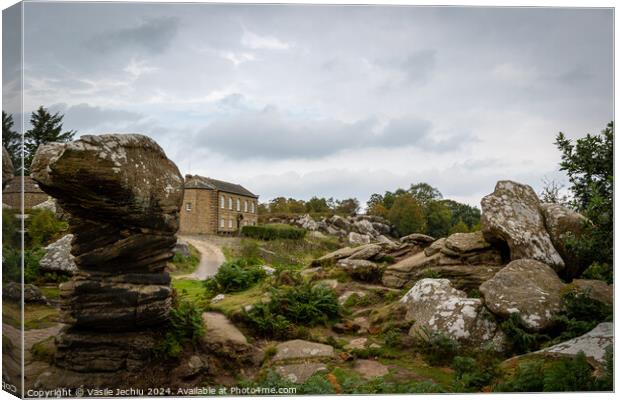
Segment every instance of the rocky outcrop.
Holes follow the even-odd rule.
[[[505,243],[509,246],[511,260],[526,259],[535,259],[550,266],[557,272],[563,271],[565,264],[563,259],[555,248],[546,229],[539,200],[533,189],[529,186],[510,181],[499,181],[493,193],[486,196],[481,200],[482,212],[481,221],[482,231],[486,240],[492,243]]]
[[[475,346],[480,346],[491,342],[499,349],[503,348],[505,338],[492,318],[485,317],[485,310],[480,299],[470,298],[462,291],[453,288],[449,280],[445,279],[432,279],[426,278],[417,282],[400,301],[407,307],[406,319],[414,322],[410,329],[409,335],[418,338],[425,339],[425,335],[429,333],[442,333],[459,342]]]
[[[609,306],[613,306],[613,302],[614,286],[606,283],[606,282],[598,280],[574,279],[570,285],[577,291],[586,295],[592,299],[600,302]]]
[[[2,148],[2,187],[4,188],[6,184],[13,178],[13,166],[11,158],[8,152],[4,146]]]
[[[22,288],[23,286],[23,301],[26,303],[49,303],[38,287],[32,284],[26,284],[22,286],[21,284],[16,282],[9,282],[3,285],[2,290],[2,297],[7,300],[21,303],[22,299]]]
[[[55,242],[50,244],[45,248],[46,252],[44,256],[41,259],[39,263],[41,270],[47,272],[54,272],[59,273],[73,274],[78,271],[73,256],[71,253],[71,245],[73,238],[73,234],[67,234]]]
[[[78,371],[105,371],[110,372],[139,369],[150,354],[158,327],[167,322],[171,301],[170,277],[164,272],[167,262],[172,258],[179,222],[179,211],[183,194],[183,180],[177,168],[153,140],[143,135],[85,135],[75,142],[50,144],[39,147],[32,164],[32,176],[44,191],[55,198],[62,209],[70,213],[69,230],[74,235],[71,251],[78,269],[72,280],[61,285],[61,318],[70,326],[59,336],[56,363],[63,368]]]
[[[272,360],[275,365],[275,371],[283,378],[295,383],[303,383],[316,373],[327,369],[326,363],[335,357],[333,346],[301,340],[292,340],[281,343],[276,346],[276,353]]]
[[[174,254],[178,254],[183,257],[189,257],[191,253],[190,254],[190,250],[189,243],[188,242],[182,239],[177,239],[177,243],[176,243],[174,248],[173,249]]]
[[[613,322],[605,322],[599,324],[591,331],[583,335],[556,345],[545,348],[532,354],[541,354],[555,356],[563,356],[572,357],[576,356],[579,352],[583,352],[588,359],[599,366],[603,366],[605,362],[605,352],[608,347],[613,347],[614,341],[613,326]]]
[[[558,204],[544,203],[541,207],[546,229],[556,250],[558,251],[565,263],[565,267],[561,274],[568,279],[579,276],[589,266],[587,262],[581,259],[567,247],[566,240],[571,236],[577,238],[580,236],[587,222],[586,218],[580,214],[568,208]]]
[[[272,218],[269,222],[279,222],[286,223],[300,227],[310,231],[319,231],[323,233],[347,239],[352,244],[365,244],[379,241],[379,236],[392,235],[396,233],[394,227],[385,219],[377,216],[369,215],[360,215],[344,217],[337,215],[328,218],[323,217],[318,220],[314,220],[308,213],[304,215],[291,218]]]
[[[439,239],[424,250],[412,256],[387,267],[383,275],[382,281],[385,286],[399,288],[431,274],[450,280],[454,286],[460,289],[469,289],[476,288],[483,282],[493,277],[496,272],[500,270],[503,264],[500,252],[485,241],[480,232],[472,233],[458,233],[444,239]]]
[[[346,272],[353,279],[366,282],[376,282],[380,281],[383,271],[383,270],[377,263],[363,259],[354,259],[349,258],[338,261],[337,266]]]
[[[237,360],[247,360],[252,358],[255,353],[255,348],[249,343],[244,335],[223,314],[212,312],[202,313],[202,317],[205,328],[205,333],[201,341],[201,345],[209,352],[216,354],[220,356]]]
[[[553,326],[553,316],[561,310],[561,292],[564,285],[552,268],[538,261],[529,259],[522,259],[511,262],[491,279],[483,283],[480,287],[487,308],[496,315],[503,317],[508,317],[514,313],[518,313],[526,327],[533,331],[543,331]]]

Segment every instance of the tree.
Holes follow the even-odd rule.
[[[347,199],[336,201],[336,206],[335,211],[337,214],[348,215],[354,215],[359,211],[360,205],[359,201],[355,197]]]
[[[420,204],[426,204],[431,201],[436,200],[442,199],[442,193],[438,189],[433,187],[427,183],[421,182],[423,183],[412,184],[408,191]]]
[[[14,125],[14,122],[12,114],[7,114],[3,109],[2,114],[2,144],[9,154],[15,171],[21,166],[21,145],[22,139],[20,134],[12,129]]]
[[[461,220],[460,220],[450,228],[449,233],[450,235],[456,233],[466,233],[470,231],[467,225]]]
[[[543,188],[539,196],[542,202],[547,203],[552,203],[564,205],[569,205],[569,200],[567,195],[561,193],[564,188],[564,185],[560,184],[553,180],[550,181],[543,177]]]
[[[269,202],[269,209],[270,213],[287,213],[288,211],[288,206],[286,198],[282,197],[278,197],[273,199]]]
[[[320,213],[325,212],[329,212],[330,208],[328,202],[325,198],[319,198],[315,196],[306,202],[306,212]]]
[[[424,212],[426,219],[426,234],[435,237],[442,237],[447,236],[452,225],[452,214],[450,208],[445,203],[438,201],[432,200],[425,203]]]
[[[37,149],[40,145],[55,142],[67,142],[72,140],[76,132],[74,131],[63,131],[63,125],[62,120],[64,116],[59,114],[58,112],[52,115],[41,105],[37,110],[31,114],[30,122],[33,127],[24,133],[24,148],[25,152],[24,161],[25,174],[29,174],[31,164]]]
[[[442,201],[451,211],[451,225],[453,226],[457,225],[461,221],[468,227],[469,231],[474,231],[474,227],[480,224],[481,211],[477,207],[473,207],[466,204],[457,202],[457,201],[447,199]]]
[[[571,185],[569,189],[573,196],[571,203],[573,207],[592,222],[584,225],[584,230],[578,238],[569,238],[567,245],[581,258],[589,264],[595,264],[597,269],[607,271],[603,275],[610,282],[613,278],[613,146],[614,126],[612,120],[599,135],[592,135],[588,134],[574,143],[561,132],[557,136],[555,144],[562,153],[562,160],[560,164],[560,170],[565,171],[568,176]]]
[[[287,202],[288,204],[288,211],[291,213],[300,214],[305,212],[305,202],[302,200],[298,200],[291,198],[289,198]]]
[[[388,212],[388,219],[396,228],[401,235],[407,235],[413,233],[418,233],[425,232],[426,228],[426,221],[423,208],[411,194],[404,194],[396,197],[392,206]]]

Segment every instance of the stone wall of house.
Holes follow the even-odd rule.
[[[42,193],[24,193],[24,208],[29,209],[44,202],[48,200],[49,196],[45,193],[41,192]],[[20,203],[21,193],[3,193],[2,202],[12,208],[19,209],[20,207]]]
[[[180,234],[213,234],[217,233],[216,216],[217,211],[216,194],[215,190],[195,189],[185,189],[183,204],[180,214]]]
[[[258,221],[257,215],[258,203],[257,199],[245,196],[223,192],[218,192],[217,199],[218,212],[217,231],[223,233],[228,233],[236,231],[241,227],[245,225],[256,225]],[[239,227],[237,218],[240,213],[243,217]],[[222,195],[224,198],[224,207],[222,207]],[[232,208],[231,205],[231,198],[232,200]],[[246,208],[247,201],[247,210]]]

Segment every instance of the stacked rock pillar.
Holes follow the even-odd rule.
[[[44,191],[56,199],[61,207],[70,213],[69,228],[74,236],[71,249],[78,271],[71,280],[61,285],[61,317],[67,325],[57,339],[56,364],[62,368],[84,372],[111,372],[140,369],[148,359],[156,340],[155,332],[166,323],[171,305],[170,277],[165,271],[166,262],[172,258],[179,222],[179,212],[183,195],[183,180],[175,164],[168,159],[159,145],[145,135],[87,135],[74,142],[49,144],[39,148],[32,164],[32,176]]]

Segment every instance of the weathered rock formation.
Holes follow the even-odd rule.
[[[171,259],[179,225],[179,211],[183,194],[183,180],[175,164],[168,159],[162,149],[150,138],[140,135],[87,135],[74,142],[48,144],[38,149],[31,168],[33,177],[45,192],[57,199],[59,205],[70,214],[69,225],[73,238],[71,251],[78,269],[72,280],[61,285],[61,317],[70,327],[59,336],[56,362],[60,367],[76,371],[92,371],[113,372],[126,369],[133,370],[141,368],[155,341],[154,332],[167,321],[171,300],[170,278],[164,271],[167,261]]]
[[[453,288],[449,280],[445,279],[432,279],[426,278],[418,281],[400,301],[407,307],[406,320],[414,321],[408,335],[425,339],[424,335],[428,333],[442,333],[459,342],[477,346],[493,343],[497,349],[503,348],[505,339],[494,320],[485,315],[485,310],[481,299],[467,298],[465,292]]]
[[[46,253],[41,259],[39,263],[41,270],[45,272],[57,272],[69,274],[73,274],[77,272],[77,267],[75,263],[73,255],[71,253],[71,244],[73,240],[73,234],[67,234],[55,242],[50,244],[46,248]]]
[[[205,334],[201,340],[201,345],[209,352],[225,358],[243,361],[251,359],[255,355],[256,350],[247,340],[243,333],[236,328],[223,314],[212,312],[207,312],[202,314],[202,318],[205,326]]]
[[[543,203],[541,208],[546,228],[549,235],[554,246],[561,256],[565,263],[565,269],[560,273],[564,276],[569,279],[580,275],[589,265],[574,254],[566,245],[566,240],[571,236],[576,238],[580,236],[588,220],[582,215],[559,204]]]
[[[546,229],[539,199],[533,189],[529,186],[506,180],[498,182],[493,193],[484,197],[481,202],[482,209],[481,224],[484,237],[488,242],[495,243],[505,242],[509,247],[511,261],[525,258],[537,260],[550,266],[557,272],[563,271],[565,265],[564,261],[554,246],[550,236]]]
[[[561,309],[561,292],[564,284],[550,267],[538,261],[529,259],[522,259],[511,262],[491,279],[483,283],[480,287],[480,291],[484,297],[486,307],[498,316],[507,317],[514,313],[518,313],[526,327],[533,331],[542,331],[549,328],[553,325],[553,318]]]
[[[331,361],[335,355],[333,347],[328,345],[301,340],[293,340],[281,343],[276,346],[276,353],[272,360],[275,365],[275,371],[282,377],[294,383],[303,383],[317,372],[327,370],[326,362]]]
[[[422,251],[387,267],[382,278],[383,284],[389,287],[400,288],[408,284],[431,274],[435,274],[450,280],[454,286],[460,289],[471,289],[476,288],[483,282],[493,277],[495,273],[501,269],[503,263],[500,251],[492,247],[489,243],[485,241],[480,232],[472,233],[456,233],[447,238],[443,238],[436,241]]]

